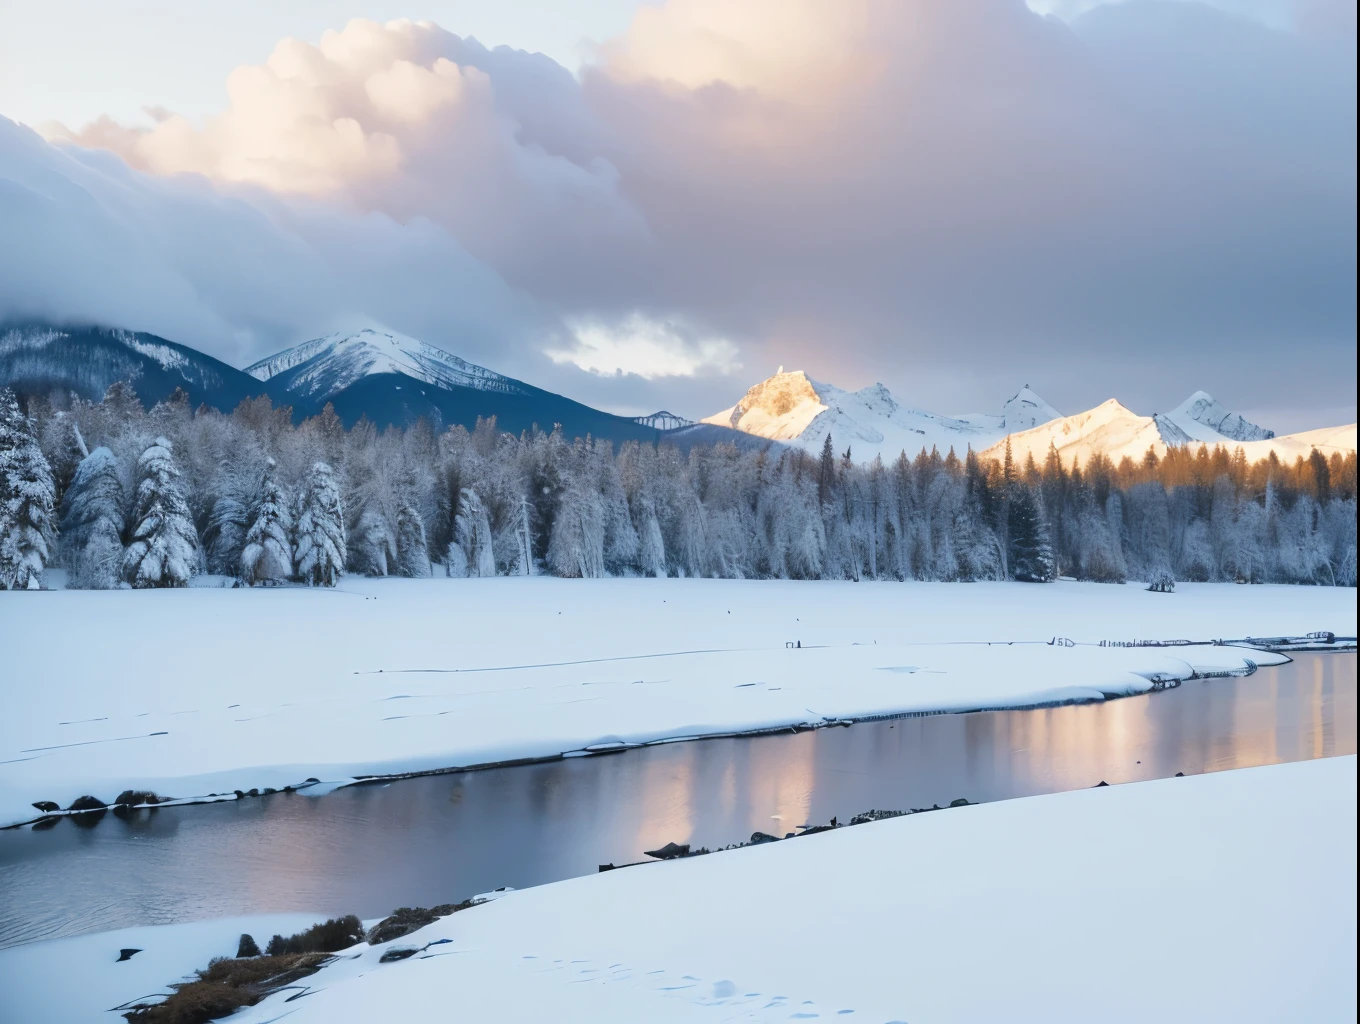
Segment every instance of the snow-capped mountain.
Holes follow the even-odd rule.
[[[43,394],[53,390],[72,391],[87,400],[98,401],[110,385],[119,380],[129,383],[147,408],[170,396],[177,387],[187,392],[191,405],[206,404],[229,412],[244,399],[270,392],[270,387],[242,371],[201,352],[150,334],[93,326],[55,326],[38,322],[0,327],[0,381],[22,393]]]
[[[1117,462],[1125,455],[1139,460],[1150,446],[1164,453],[1166,444],[1155,417],[1137,415],[1113,398],[1092,409],[1075,415],[1060,418],[1031,429],[1007,435],[982,453],[984,458],[1002,459],[1007,440],[1016,464],[1023,464],[1029,455],[1042,465],[1051,443],[1056,448],[1064,463],[1070,465],[1074,458],[1083,466],[1095,453],[1102,452]]]
[[[1326,454],[1356,450],[1356,424],[1276,437],[1275,433],[1253,424],[1226,409],[1205,392],[1198,391],[1170,413],[1141,416],[1112,399],[1088,411],[1048,422],[1032,429],[1008,435],[1013,457],[1020,464],[1030,455],[1041,464],[1052,444],[1066,464],[1086,464],[1092,456],[1100,452],[1116,463],[1126,457],[1138,462],[1151,447],[1161,457],[1169,447],[1208,445],[1234,449],[1240,446],[1250,462],[1267,457],[1271,451],[1289,463],[1299,456],[1307,457],[1314,446]],[[1006,437],[982,453],[985,458],[1003,458]]]
[[[725,426],[762,437],[788,442],[816,453],[829,433],[838,452],[848,447],[857,462],[879,455],[887,462],[905,450],[909,456],[933,446],[945,453],[951,447],[960,455],[969,447],[983,449],[1011,432],[1028,429],[1059,414],[1027,386],[1004,405],[1002,415],[970,414],[955,417],[941,416],[902,405],[881,382],[852,393],[811,379],[802,371],[784,372],[782,366],[779,372],[749,389],[735,405],[704,419],[703,423]]]
[[[1251,423],[1238,414],[1230,412],[1210,395],[1203,391],[1197,391],[1177,408],[1166,414],[1156,414],[1159,422],[1169,422],[1192,440],[1215,442],[1225,438],[1241,442],[1266,440],[1275,437],[1275,432]]]
[[[1036,394],[1029,386],[1025,385],[1019,392],[1003,405],[1003,429],[1009,434],[1033,428],[1061,417],[1060,413]]]
[[[347,427],[365,416],[381,429],[390,424],[405,426],[423,417],[438,430],[458,423],[472,430],[478,419],[495,418],[500,429],[516,433],[536,426],[548,432],[560,424],[567,439],[588,435],[621,443],[630,439],[651,443],[664,439],[686,450],[694,444],[741,439],[735,432],[708,427],[664,430],[595,409],[483,368],[417,340],[375,329],[325,337],[288,349],[243,371],[195,350],[157,336],[102,327],[64,327],[35,323],[0,326],[0,385],[11,385],[22,394],[45,394],[53,390],[69,390],[96,402],[114,381],[128,381],[148,409],[180,388],[188,393],[191,405],[206,404],[228,413],[244,399],[267,394],[277,406],[291,406],[295,420],[315,415],[329,402]]]
[[[308,341],[250,365],[245,372],[262,381],[274,381],[290,393],[314,401],[335,395],[367,376],[397,373],[440,388],[462,388],[525,395],[531,390],[519,382],[466,361],[443,350],[408,336],[368,328],[350,333],[336,333]]]

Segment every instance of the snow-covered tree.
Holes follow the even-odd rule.
[[[307,476],[295,532],[295,559],[297,575],[311,586],[334,586],[342,572],[347,556],[346,535],[340,493],[334,478],[334,472],[328,463],[319,461],[314,463]]]
[[[349,546],[350,561],[358,572],[373,576],[387,576],[397,557],[396,539],[386,518],[377,507],[369,507],[362,512]]]
[[[461,560],[456,558],[451,561],[461,561],[466,576],[477,577],[490,577],[496,574],[492,534],[487,510],[476,492],[470,489],[463,489],[460,496],[459,509],[455,521],[455,539],[451,545],[459,548],[462,556]]]
[[[125,528],[124,508],[125,498],[116,458],[109,448],[100,446],[79,462],[62,502],[60,534],[62,547],[70,573],[69,586],[85,589],[108,589],[118,585],[121,558],[123,554],[122,535]]]
[[[645,504],[641,528],[639,532],[641,569],[645,575],[662,579],[667,575],[664,543],[654,507],[651,502]]]
[[[0,589],[38,589],[49,557],[49,544],[54,534],[53,511],[55,500],[55,487],[50,467],[19,406],[13,391],[0,387]]]
[[[181,587],[186,585],[195,568],[198,551],[198,540],[189,509],[180,485],[180,472],[173,456],[173,446],[168,439],[159,436],[139,457],[137,465],[137,483],[134,498],[131,541],[123,553],[121,570],[123,578],[135,588]]]
[[[288,497],[276,477],[276,464],[274,458],[266,458],[266,467],[259,483],[257,493],[250,512],[250,525],[246,536],[240,564],[241,577],[250,585],[279,583],[293,575],[293,568],[290,535],[292,525]]]
[[[424,524],[419,513],[410,501],[404,501],[398,509],[396,536],[396,573],[409,578],[424,578],[430,576],[430,561]]]
[[[548,562],[558,575],[568,577],[599,578],[605,575],[604,547],[605,533],[604,509],[600,494],[578,483],[563,495],[554,519],[548,553]]]

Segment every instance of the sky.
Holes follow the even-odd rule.
[[[742,0],[295,0],[291,3],[145,0],[0,1],[0,281],[0,317],[105,322],[161,334],[239,365],[334,329],[371,323],[416,336],[477,362],[612,411],[712,414],[781,365],[848,389],[882,380],[902,402],[939,413],[992,412],[1025,383],[1067,414],[1115,397],[1141,413],[1168,410],[1198,388],[1279,433],[1356,419],[1356,5],[1335,0],[1129,0],[958,0]]]

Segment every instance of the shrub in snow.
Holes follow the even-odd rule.
[[[49,555],[49,541],[53,533],[53,509],[55,501],[55,488],[50,467],[29,427],[12,390],[0,387],[0,589],[37,589]]]
[[[197,536],[180,484],[180,472],[175,462],[171,442],[161,436],[144,450],[138,461],[138,479],[134,501],[132,538],[122,557],[122,577],[136,588],[186,586],[197,560],[198,546]]]
[[[402,503],[397,513],[396,547],[397,554],[395,567],[398,575],[410,578],[424,578],[430,576],[430,562],[424,523],[419,513],[408,500]]]
[[[1175,583],[1174,578],[1170,572],[1166,570],[1162,570],[1153,574],[1148,586],[1146,589],[1151,592],[1166,593],[1170,593],[1174,591]]]
[[[461,549],[461,562],[465,568],[464,574],[471,577],[491,577],[496,575],[493,541],[489,518],[486,508],[476,493],[469,489],[463,489],[460,494],[459,510],[455,519],[455,545]],[[451,566],[455,560],[450,557]]]
[[[121,538],[125,527],[124,509],[125,500],[116,458],[109,448],[100,446],[79,462],[62,502],[60,536],[70,574],[70,586],[87,589],[107,589],[117,586],[123,549]]]
[[[315,462],[307,476],[295,533],[296,568],[299,577],[311,586],[335,586],[348,556],[343,511],[339,490],[336,485],[332,468],[326,462]]]
[[[240,564],[242,577],[248,584],[280,582],[290,577],[293,569],[290,543],[291,517],[288,510],[288,498],[275,478],[275,461],[269,457],[251,512],[251,524],[246,536]]]

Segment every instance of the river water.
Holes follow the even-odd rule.
[[[669,841],[714,847],[745,840],[756,830],[778,835],[866,810],[924,807],[958,798],[988,801],[1085,787],[1356,753],[1356,657],[1352,654],[1314,654],[1246,678],[1193,681],[1174,690],[1093,704],[1033,710],[932,716],[777,735],[686,742],[544,763],[349,788],[315,798],[296,792],[228,803],[139,811],[125,820],[110,814],[92,828],[64,819],[51,829],[0,831],[0,947],[48,937],[145,924],[291,910],[383,916],[397,906],[451,903],[499,886],[524,887],[597,871],[602,863],[628,863]]]

